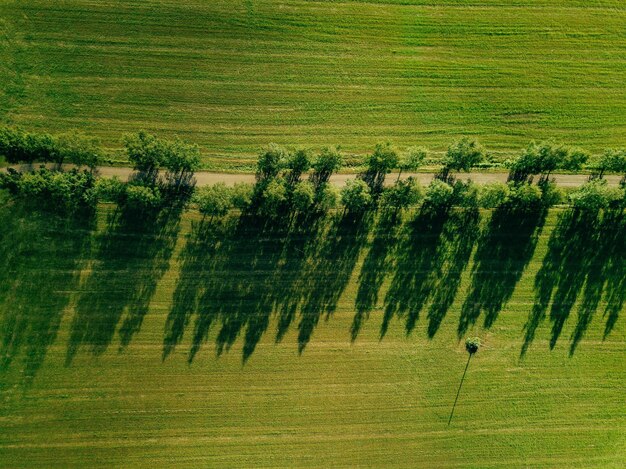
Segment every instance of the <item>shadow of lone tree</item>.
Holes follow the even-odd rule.
[[[579,298],[577,321],[571,338],[570,355],[575,352],[604,296],[606,303],[605,314],[607,318],[604,336],[609,334],[624,303],[626,291],[623,287],[626,263],[624,259],[625,251],[626,226],[622,211],[605,211],[603,215],[598,213],[572,209],[565,212],[561,215],[548,243],[548,250],[535,279],[535,298],[533,307],[525,326],[525,336],[521,351],[523,358],[534,338],[536,331],[545,318],[549,309],[549,318],[552,324],[549,344],[551,349],[555,347],[564,325]]]
[[[474,259],[470,286],[461,310],[461,315],[458,328],[458,336],[462,337],[470,326],[476,322],[482,311],[485,311],[484,327],[488,328],[492,326],[501,310],[511,297],[524,271],[532,257],[545,220],[546,210],[540,207],[529,210],[523,210],[504,205],[495,210],[480,238]]]

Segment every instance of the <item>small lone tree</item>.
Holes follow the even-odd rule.
[[[480,338],[476,337],[471,337],[466,339],[465,344],[466,351],[469,353],[468,358],[464,372],[459,386],[453,406],[448,422],[448,426],[450,425],[457,402],[460,394],[461,388],[465,378],[471,357],[478,351],[481,344]]]

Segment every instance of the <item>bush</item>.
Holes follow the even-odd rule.
[[[250,207],[252,200],[253,193],[254,189],[252,184],[242,183],[236,183],[231,191],[232,197],[232,202],[234,207],[242,211],[246,211]]]
[[[150,212],[158,209],[161,207],[162,199],[161,193],[157,187],[139,185],[131,184],[127,184],[124,196],[124,207],[132,211],[141,212]]]
[[[570,195],[570,199],[573,206],[577,209],[590,212],[596,212],[622,203],[624,199],[624,190],[617,188],[608,187],[606,180],[600,179],[591,181],[585,184],[579,189]]]
[[[195,197],[195,201],[198,205],[199,212],[204,215],[214,217],[214,216],[221,217],[227,214],[229,210],[233,207],[232,195],[232,190],[223,183],[220,182],[213,185],[203,187],[196,191]]]
[[[351,212],[361,212],[365,210],[370,206],[372,199],[369,186],[361,179],[352,179],[347,181],[347,183],[341,191],[341,201],[346,209]]]
[[[452,202],[454,190],[450,185],[438,179],[434,179],[429,185],[426,191],[425,202],[429,205],[436,208],[449,206]]]
[[[314,187],[312,183],[307,181],[302,181],[297,183],[293,191],[291,198],[292,207],[296,210],[302,212],[308,211],[311,207],[314,201],[315,195],[315,191]]]
[[[498,182],[494,182],[483,185],[480,189],[478,199],[479,206],[484,208],[491,209],[498,207],[506,200],[509,194],[509,187],[505,184]]]
[[[417,181],[412,177],[410,177],[405,180],[399,180],[392,186],[384,190],[382,197],[382,205],[396,210],[400,210],[416,204],[423,198],[423,192],[421,187]]]
[[[261,213],[271,218],[276,217],[285,206],[287,199],[287,190],[283,181],[279,179],[274,179],[269,182],[262,192],[262,196],[260,210],[261,208]]]
[[[509,187],[509,193],[505,201],[506,205],[515,210],[528,211],[536,210],[540,208],[542,204],[542,193],[538,186],[523,183],[525,184],[511,184]]]

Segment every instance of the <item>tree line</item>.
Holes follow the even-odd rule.
[[[504,205],[523,210],[568,203],[579,209],[590,210],[624,206],[626,181],[626,150],[608,150],[591,166],[593,170],[587,183],[569,194],[556,186],[551,176],[556,171],[578,171],[589,161],[590,155],[583,150],[552,142],[531,143],[516,157],[504,163],[509,170],[507,183],[477,184],[460,179],[459,173],[470,172],[490,157],[479,141],[467,137],[453,142],[444,155],[441,168],[427,187],[422,187],[414,177],[401,178],[402,173],[416,171],[428,161],[428,150],[414,146],[402,152],[389,143],[379,143],[362,161],[363,170],[340,190],[330,183],[330,177],[344,166],[344,157],[339,147],[326,147],[315,153],[309,148],[288,149],[272,143],[258,155],[255,184],[240,183],[231,188],[222,183],[196,189],[194,173],[201,167],[199,147],[178,139],[168,140],[142,131],[124,136],[122,142],[126,156],[133,166],[134,172],[127,183],[115,178],[96,178],[94,171],[103,160],[104,153],[96,140],[75,132],[55,136],[45,133],[30,133],[7,127],[0,130],[0,154],[11,164],[23,163],[32,166],[34,162],[55,163],[52,168],[42,167],[24,171],[11,169],[0,175],[0,186],[16,196],[43,207],[70,212],[94,209],[98,202],[113,202],[126,209],[142,214],[173,206],[182,207],[192,202],[204,216],[220,217],[235,209],[270,220],[277,217],[322,213],[337,208],[353,213],[382,209],[396,213],[421,203],[437,209],[454,206],[492,208]],[[617,173],[623,176],[620,187],[609,187],[605,179],[606,173]],[[397,170],[396,179],[389,184],[386,176]],[[62,163],[72,163],[75,167],[67,172],[63,170]]]

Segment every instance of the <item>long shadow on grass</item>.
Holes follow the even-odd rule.
[[[545,220],[546,212],[542,207],[529,211],[503,206],[494,211],[487,227],[481,236],[474,259],[471,284],[461,311],[458,333],[460,337],[475,323],[481,312],[485,312],[484,325],[487,329],[492,326],[501,310],[511,297],[516,286],[534,253],[538,238]]]
[[[394,212],[384,210],[377,223],[373,241],[363,263],[358,281],[359,285],[355,302],[356,311],[351,328],[351,341],[355,341],[363,324],[369,317],[370,312],[375,308],[378,302],[379,293],[383,283],[392,266],[393,255],[398,239],[398,233],[401,222],[401,218]]]
[[[550,349],[554,348],[561,334],[564,325],[578,299],[580,300],[575,328],[571,338],[570,355],[574,353],[590,323],[604,296],[606,303],[605,314],[607,318],[604,337],[609,334],[623,306],[626,293],[624,289],[625,262],[624,243],[626,232],[623,213],[608,211],[601,218],[599,214],[576,210],[569,210],[561,215],[549,241],[547,254],[535,279],[535,301],[525,327],[525,338],[520,355],[524,356],[533,340],[537,329],[545,318],[549,309],[549,317],[552,324],[550,342]]]
[[[0,209],[0,300],[0,383],[6,383],[6,375],[15,366],[20,366],[20,382],[26,388],[31,384],[46,355],[48,348],[56,338],[62,316],[69,303],[71,294],[77,288],[82,259],[89,249],[93,226],[93,217],[89,215],[69,217],[39,211],[33,208],[25,208],[18,203]]]
[[[206,340],[212,328],[217,328],[216,351],[218,355],[230,349],[238,337],[243,335],[243,362],[250,357],[269,325],[272,314],[277,316],[276,342],[280,341],[299,315],[298,349],[302,352],[321,316],[332,314],[336,307],[336,302],[347,283],[359,253],[355,243],[360,224],[350,217],[327,218],[295,217],[267,224],[252,216],[242,216],[241,218],[196,225],[188,243],[181,255],[182,269],[174,296],[173,306],[167,319],[164,342],[163,358],[167,357],[181,341],[185,331],[194,316],[192,342],[187,361],[192,362]]]
[[[145,214],[130,213],[123,211],[110,212],[107,229],[99,237],[97,251],[88,276],[82,285],[72,322],[66,357],[66,365],[70,364],[80,347],[87,347],[92,354],[99,355],[107,350],[119,325],[120,351],[128,345],[141,326],[158,282],[167,269],[174,248],[179,227],[180,210],[165,210],[159,213]]]
[[[406,224],[402,242],[397,251],[397,259],[390,285],[384,300],[385,309],[380,334],[381,339],[385,335],[392,317],[397,316],[405,318],[405,329],[408,335],[417,323],[421,311],[430,302],[428,314],[429,322],[427,332],[429,337],[434,337],[457,293],[462,273],[468,262],[477,237],[479,220],[479,212],[475,209],[437,209],[425,205],[414,220]]]

